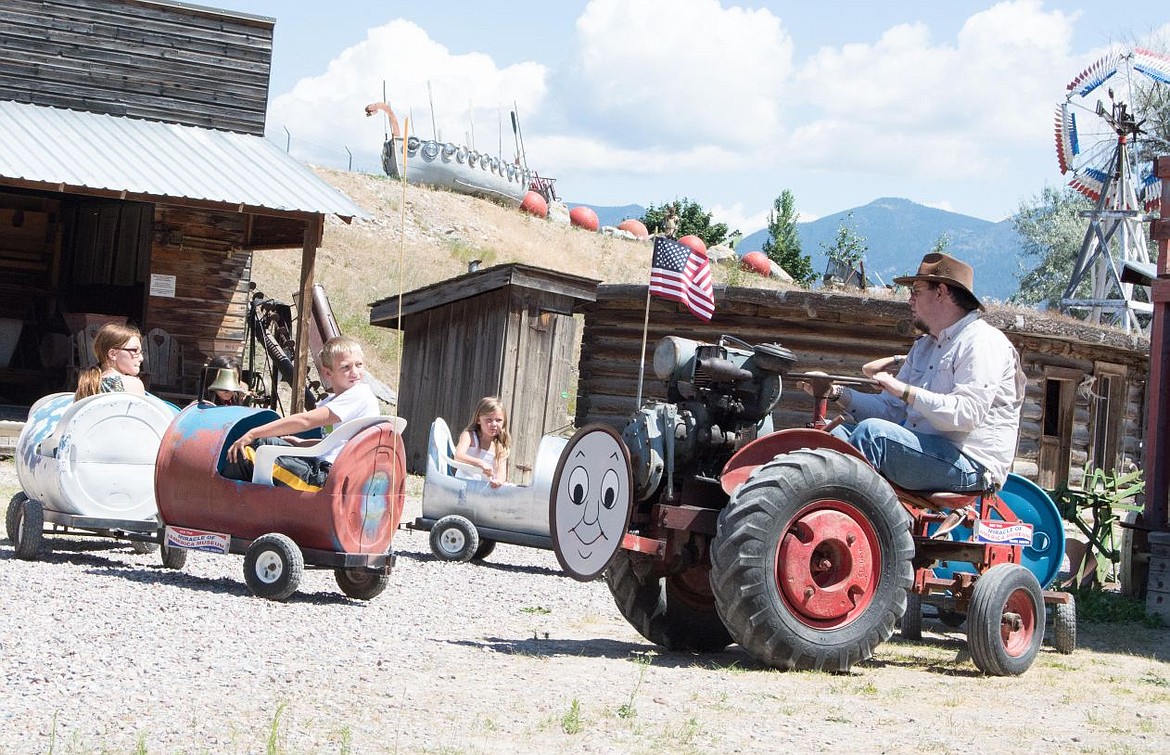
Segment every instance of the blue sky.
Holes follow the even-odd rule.
[[[515,157],[509,111],[517,109],[528,165],[557,180],[558,192],[572,205],[660,204],[682,197],[698,202],[719,220],[748,233],[761,228],[776,196],[790,188],[802,215],[813,219],[890,195],[990,220],[1001,220],[1048,185],[1063,185],[1054,150],[1053,113],[1071,79],[1113,46],[1170,39],[1170,16],[1162,3],[1036,0],[1008,0],[999,3],[938,0],[821,3],[781,2],[732,3],[715,0],[390,1],[220,0],[217,7],[276,18],[267,135],[306,162],[378,173],[384,121],[362,115],[366,104],[386,97],[415,134],[464,142]]]

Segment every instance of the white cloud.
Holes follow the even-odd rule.
[[[337,151],[341,144],[368,157],[380,151],[384,124],[383,118],[366,118],[363,114],[364,105],[382,99],[383,87],[402,124],[411,117],[413,133],[432,136],[431,101],[434,108],[434,125],[444,140],[463,142],[473,130],[478,144],[491,150],[499,144],[502,112],[505,155],[512,151],[514,140],[508,115],[514,102],[522,112],[538,111],[546,95],[546,68],[530,61],[500,69],[487,54],[475,53],[456,55],[431,39],[425,31],[409,21],[397,20],[369,30],[365,40],[342,51],[322,74],[300,80],[289,93],[274,98],[269,108],[269,131],[283,138],[282,127],[288,129],[296,143],[312,156],[313,146]]]
[[[591,0],[577,21],[579,56],[574,65],[584,91],[572,93],[600,117],[620,124],[634,135],[649,135],[665,144],[709,143],[740,146],[757,144],[775,132],[780,119],[779,98],[792,70],[792,41],[779,19],[766,9],[723,8],[716,0]]]

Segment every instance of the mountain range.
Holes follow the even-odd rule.
[[[1018,277],[1027,271],[1022,254],[1022,240],[1009,219],[995,223],[970,216],[929,207],[901,198],[879,198],[865,205],[797,224],[802,253],[811,256],[814,271],[825,271],[827,263],[826,248],[832,245],[842,224],[846,224],[866,242],[865,268],[871,280],[889,285],[895,276],[912,274],[924,254],[930,251],[945,233],[947,237],[946,252],[970,264],[974,268],[976,293],[983,299],[1007,300],[1018,290]],[[642,218],[646,208],[633,204],[617,207],[593,207],[602,225],[616,225],[626,218]],[[769,232],[764,228],[745,235],[735,246],[742,253],[761,249]]]

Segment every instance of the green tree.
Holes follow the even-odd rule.
[[[949,248],[951,240],[949,233],[945,231],[943,231],[936,240],[929,253],[945,253],[948,248]]]
[[[809,284],[815,276],[810,256],[801,254],[801,246],[796,222],[795,201],[793,193],[786,188],[780,196],[774,200],[773,210],[769,213],[768,224],[769,234],[763,245],[762,251],[770,259],[778,264],[797,282],[803,285]]]
[[[721,244],[729,237],[727,224],[711,222],[711,213],[705,212],[701,205],[685,198],[657,206],[651,204],[641,220],[651,233],[664,233],[666,217],[672,207],[679,217],[677,236],[694,235],[700,238],[708,248]]]
[[[841,284],[863,286],[864,258],[868,248],[865,237],[857,233],[852,224],[852,212],[841,222],[833,244],[820,244],[829,259],[829,269],[826,273],[826,279],[834,279]]]
[[[1012,303],[1028,305],[1043,305],[1056,310],[1071,278],[1089,222],[1079,213],[1092,208],[1091,203],[1070,187],[1056,188],[1048,186],[1033,198],[1022,201],[1012,223],[1023,240],[1024,259],[1023,270],[1016,275],[1020,283],[1018,292],[1011,299]],[[1076,296],[1087,296],[1089,282],[1086,278]]]

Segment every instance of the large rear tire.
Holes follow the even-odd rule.
[[[896,622],[906,611],[907,591],[912,583],[914,546],[906,514],[889,484],[861,459],[823,448],[789,452],[758,468],[736,492],[720,516],[712,553],[712,581],[717,609],[734,639],[759,661],[777,668],[847,671],[854,663],[871,657],[876,647],[891,636]]]
[[[1029,668],[1037,655],[1044,635],[1046,615],[1042,592],[1038,581],[1033,573],[1021,565],[1008,563],[996,565],[982,574],[974,584],[968,617],[968,642],[973,662],[983,673],[994,676],[1020,675]]]
[[[682,574],[660,577],[651,574],[641,578],[636,568],[639,560],[647,557],[620,548],[605,570],[605,580],[623,617],[646,639],[668,650],[687,652],[717,652],[731,644],[732,638],[716,611],[705,565],[694,567]]]

